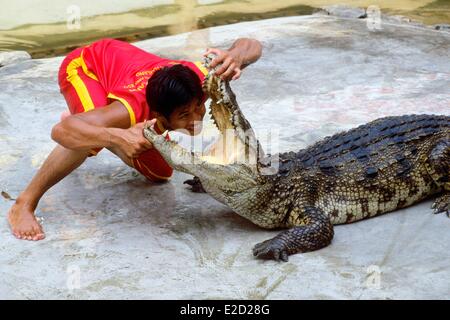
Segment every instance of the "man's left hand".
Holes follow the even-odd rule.
[[[215,74],[224,80],[237,80],[240,76],[241,72],[241,68],[243,63],[242,59],[236,50],[223,50],[216,48],[208,48],[206,52],[202,55],[205,56],[211,53],[215,54],[216,56],[212,61],[210,65],[212,68],[220,64],[222,65],[216,70]]]

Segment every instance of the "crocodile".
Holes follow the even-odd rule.
[[[226,131],[232,131],[232,137],[246,156],[244,161],[216,161],[213,156],[192,152],[156,133],[152,127],[144,127],[144,135],[174,169],[195,176],[188,183],[198,190],[204,190],[214,198],[226,205],[238,214],[265,229],[284,229],[274,237],[253,246],[253,255],[258,258],[288,261],[289,255],[321,249],[329,245],[334,237],[333,226],[366,219],[409,206],[433,195],[438,195],[432,206],[435,213],[445,212],[449,217],[450,211],[450,116],[442,115],[413,114],[380,118],[347,131],[327,137],[298,152],[287,152],[274,155],[265,154],[250,124],[244,116],[229,83],[214,75],[215,69],[208,66],[214,56],[208,55],[203,62],[210,71],[203,83],[203,89],[211,99],[210,114],[223,137]]]

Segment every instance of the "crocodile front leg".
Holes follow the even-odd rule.
[[[428,160],[430,174],[437,186],[442,187],[444,194],[436,199],[431,208],[434,209],[434,213],[438,213],[445,212],[448,217],[450,217],[450,137],[447,135],[437,142],[433,149],[431,151]]]
[[[440,213],[445,212],[448,218],[449,217],[450,219],[450,191],[449,193],[445,193],[445,194],[441,196],[436,199],[432,206],[432,209],[434,209],[434,213],[436,214]]]
[[[253,249],[253,255],[258,258],[288,261],[288,256],[300,252],[307,252],[317,250],[330,244],[334,235],[333,226],[328,216],[321,210],[315,207],[309,206],[305,206],[301,212],[301,219],[296,221],[302,224],[280,233],[275,237],[258,244]]]
[[[206,193],[205,189],[204,189],[202,184],[200,180],[197,176],[194,176],[193,179],[189,179],[184,181],[183,184],[186,184],[190,186],[191,187],[191,191],[195,193]]]

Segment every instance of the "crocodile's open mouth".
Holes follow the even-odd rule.
[[[220,136],[216,143],[202,157],[203,160],[213,163],[224,164],[240,163],[250,165],[256,165],[258,157],[262,155],[262,150],[250,124],[243,115],[237,103],[235,94],[232,91],[228,81],[224,81],[219,77],[215,76],[215,69],[208,68],[215,55],[208,55],[204,60],[204,66],[210,70],[203,83],[203,90],[208,93],[211,100],[210,109],[209,113],[216,127],[220,132]]]

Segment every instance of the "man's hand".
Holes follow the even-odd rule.
[[[217,57],[213,59],[210,65],[213,68],[219,64],[223,64],[216,70],[215,74],[224,80],[236,80],[240,77],[243,61],[237,51],[231,51],[223,50],[215,48],[208,48],[206,52],[203,55],[205,56],[211,53],[215,54]]]
[[[238,38],[228,50],[223,50],[215,48],[208,48],[203,55],[205,56],[211,53],[215,54],[217,57],[212,60],[211,67],[214,67],[220,64],[223,64],[216,70],[215,74],[225,80],[237,80],[240,76],[243,69],[260,58],[262,54],[262,46],[259,40],[247,38]]]
[[[115,142],[115,146],[119,148],[128,158],[137,158],[142,153],[154,147],[144,136],[143,131],[145,125],[150,126],[154,125],[157,119],[151,119],[147,124],[144,122],[138,123],[132,127],[128,129],[115,129],[110,133],[115,137],[111,140]]]

